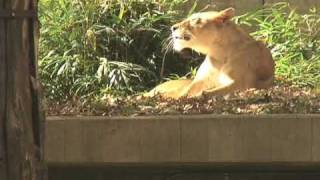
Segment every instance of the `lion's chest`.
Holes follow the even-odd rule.
[[[225,64],[226,63],[220,62],[216,62],[212,61],[208,58],[206,58],[199,68],[197,72],[196,76],[194,80],[197,81],[203,81],[206,85],[209,89],[210,88],[223,85],[226,84],[228,84],[233,80],[223,71],[222,70]]]

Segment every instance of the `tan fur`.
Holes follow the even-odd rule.
[[[274,62],[270,52],[263,43],[255,40],[238,26],[229,20],[234,16],[234,9],[230,8],[219,12],[205,12],[194,14],[187,19],[177,24],[172,27],[172,37],[174,41],[174,49],[180,51],[185,48],[190,48],[206,55],[204,62],[201,65],[194,79],[188,80],[177,80],[166,82],[157,86],[146,95],[151,96],[159,93],[165,97],[178,98],[185,96],[190,97],[199,96],[203,94],[215,95],[220,94],[225,94],[237,90],[241,90],[251,88],[267,88],[272,85],[274,76]]]

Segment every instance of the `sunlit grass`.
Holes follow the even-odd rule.
[[[84,98],[102,96],[106,94],[125,94],[145,90],[153,86],[163,78],[170,79],[177,79],[181,77],[193,77],[196,73],[196,67],[190,67],[190,61],[177,61],[177,55],[170,51],[162,51],[169,45],[165,43],[169,35],[170,26],[193,12],[196,8],[196,3],[189,12],[178,9],[188,0],[95,0],[90,2],[83,0],[40,0],[41,35],[40,46],[40,60],[39,71],[45,90],[47,98],[56,101],[66,100],[76,96]],[[239,16],[234,19],[236,23],[252,26],[256,31],[251,34],[256,38],[265,42],[271,50],[276,63],[276,69],[277,83],[289,83],[301,86],[319,87],[320,83],[320,13],[315,9],[311,9],[307,14],[300,14],[285,3],[280,3]],[[166,76],[162,77],[164,59],[165,63]],[[168,73],[177,73],[168,77]]]
[[[305,14],[298,13],[295,9],[291,8],[289,4],[285,3],[280,3],[268,6],[266,8],[245,14],[234,19],[237,23],[252,26],[257,30],[251,34],[255,37],[255,38],[266,42],[272,52],[273,56],[276,61],[276,75],[278,79],[285,80],[295,85],[304,86],[316,87],[320,85],[320,72],[319,74],[320,66],[320,14],[318,10],[314,8],[310,9],[310,11]]]

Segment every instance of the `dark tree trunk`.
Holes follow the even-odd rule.
[[[36,73],[38,37],[38,25],[36,13],[31,13],[31,11],[36,12],[37,8],[37,0],[0,0],[0,180],[41,180],[46,178],[43,157],[43,129],[44,119],[41,113],[39,99],[39,91]]]

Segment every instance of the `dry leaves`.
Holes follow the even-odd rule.
[[[150,115],[177,114],[262,114],[297,113],[320,113],[320,94],[314,92],[310,89],[291,86],[275,86],[267,90],[259,90],[251,89],[244,91],[239,91],[223,96],[204,97],[191,99],[182,99],[178,100],[166,99],[159,97],[148,98],[139,96],[121,97],[108,97],[98,103],[94,102],[81,103],[78,101],[69,102],[64,104],[52,103],[48,103],[47,114],[50,115],[91,115],[114,116],[127,116]]]

